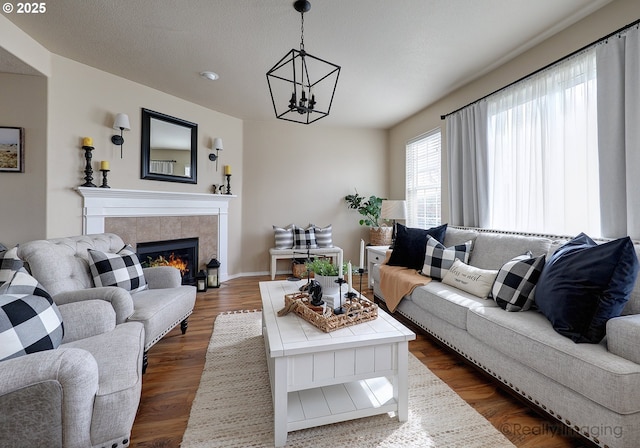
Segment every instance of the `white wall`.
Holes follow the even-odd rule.
[[[240,257],[242,193],[243,126],[241,120],[205,108],[145,86],[53,54],[48,104],[49,114],[47,164],[47,238],[79,234],[82,232],[82,199],[73,189],[84,182],[84,152],[81,148],[83,137],[92,137],[94,142],[93,161],[94,170],[98,169],[100,160],[110,161],[109,185],[113,188],[210,193],[212,184],[222,182],[222,165],[230,164],[233,168],[234,188],[232,192],[240,196],[230,204],[229,273],[241,272]],[[146,108],[190,121],[198,124],[198,185],[140,179],[141,148],[141,108]],[[110,138],[116,131],[112,129],[114,115],[119,112],[126,113],[130,117],[131,130],[124,133],[124,157],[120,159],[120,147],[111,143]],[[222,137],[225,149],[221,156],[218,172],[208,157],[213,137]],[[98,171],[94,175],[94,183],[98,184]]]
[[[304,125],[275,120],[265,122],[245,122],[244,133],[244,186],[242,230],[243,272],[267,272],[269,268],[268,249],[274,246],[273,225],[284,226],[292,223],[305,227],[310,223],[323,227],[329,224],[333,227],[334,244],[343,248],[345,262],[351,260],[357,264],[360,238],[368,239],[368,230],[358,224],[360,216],[356,211],[348,209],[343,197],[357,190],[362,195],[386,196],[388,191],[387,182],[387,134],[384,130],[324,127],[319,122],[312,125]],[[287,268],[287,263],[283,260],[278,266],[281,271]]]
[[[0,126],[20,127],[24,128],[24,173],[0,172],[0,189],[2,196],[0,203],[0,242],[10,248],[21,241],[27,241],[44,237],[46,232],[46,168],[47,146],[46,138],[47,116],[46,106],[47,86],[47,78],[40,76],[31,76],[0,73]]]

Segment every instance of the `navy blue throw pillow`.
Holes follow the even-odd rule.
[[[597,244],[585,234],[581,233],[558,249],[547,262],[538,282],[535,297],[535,302],[540,310],[551,322],[556,331],[578,343],[599,343],[605,335],[607,321],[611,318],[619,316],[633,289],[638,271],[638,260],[630,237],[622,238],[601,244]]]
[[[422,269],[424,263],[427,237],[430,236],[436,239],[438,242],[443,243],[447,227],[447,223],[442,225],[428,229],[410,228],[397,223],[396,238],[393,250],[387,264],[393,266],[401,266],[418,270]]]

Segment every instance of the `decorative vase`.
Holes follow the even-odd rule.
[[[339,293],[339,286],[336,282],[339,276],[322,276],[315,273],[314,279],[319,282],[322,288],[322,292],[323,296],[328,295],[332,295],[337,296]]]
[[[376,246],[389,246],[392,241],[392,235],[393,227],[381,226],[383,227],[370,227],[370,241],[371,245]]]

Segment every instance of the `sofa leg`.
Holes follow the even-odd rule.
[[[148,366],[148,351],[144,351],[143,358],[142,367],[142,371],[143,375],[145,373]]]
[[[180,327],[183,335],[184,334],[185,334],[187,330],[188,326],[188,318],[187,318],[182,321]]]

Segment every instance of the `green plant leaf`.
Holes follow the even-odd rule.
[[[373,195],[369,197],[365,202],[365,196],[360,196],[356,190],[356,194],[344,196],[350,210],[351,209],[356,209],[365,218],[359,220],[359,224],[375,227],[379,227],[380,223],[381,207],[383,199]]]
[[[318,275],[327,276],[339,276],[339,267],[337,264],[333,264],[329,259],[325,258],[318,258],[306,263],[305,262],[305,267],[310,271]],[[347,273],[347,264],[343,262],[343,273]]]

